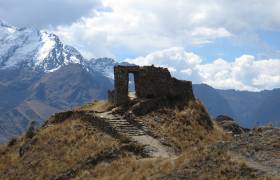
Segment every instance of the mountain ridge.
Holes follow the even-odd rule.
[[[23,28],[18,28],[11,26],[2,24],[0,27],[0,41],[2,42],[0,46],[0,69],[7,69],[24,67],[29,68],[35,70],[40,70],[46,72],[51,72],[56,70],[62,66],[72,63],[81,63],[84,59],[82,55],[74,48],[70,46],[64,44],[60,41],[59,37],[54,34],[41,31],[35,29]]]

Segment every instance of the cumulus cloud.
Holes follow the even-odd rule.
[[[78,47],[91,56],[116,56],[116,51],[126,50],[133,54],[139,55],[146,54],[153,51],[177,46],[181,46],[190,49],[195,46],[211,43],[220,38],[236,38],[240,33],[249,32],[255,32],[256,29],[260,30],[278,30],[280,27],[280,16],[279,12],[280,6],[280,1],[276,0],[269,0],[265,1],[253,0],[246,1],[242,0],[230,1],[232,0],[212,0],[211,2],[207,0],[195,1],[197,0],[155,0],[151,1],[135,0],[101,0],[103,6],[110,11],[96,11],[93,16],[84,17],[69,26],[58,26],[55,32],[62,36],[64,41]],[[246,37],[241,38],[246,40]]]
[[[10,23],[17,26],[23,26],[41,28],[45,28],[50,25],[54,26],[64,24],[70,24],[79,19],[83,16],[89,15],[92,10],[100,5],[100,0],[0,0],[0,19],[1,19]]]
[[[198,74],[197,75],[198,70],[197,68],[200,64],[202,60],[199,56],[193,53],[185,52],[183,48],[181,47],[174,47],[172,48],[154,52],[149,54],[146,56],[138,57],[134,59],[127,59],[125,60],[131,63],[136,64],[143,66],[146,65],[151,65],[167,67],[172,73],[172,74],[178,78],[183,79],[191,79],[196,82],[200,81]]]
[[[133,59],[128,59],[125,61],[141,65],[150,65],[152,64],[169,68],[172,74],[179,79],[191,80],[195,83],[206,83],[216,88],[225,89],[230,89],[247,90],[256,91],[264,89],[272,89],[280,86],[280,59],[263,59],[257,60],[254,56],[248,55],[243,55],[235,59],[235,61],[231,62],[221,59],[217,59],[210,63],[204,63],[202,59],[197,55],[190,52],[185,52],[184,48],[177,47],[151,53],[146,56]]]
[[[114,56],[114,49],[124,49],[132,52],[135,54],[142,54],[161,49],[177,46],[191,46],[194,44],[202,44],[209,43],[218,38],[231,37],[231,33],[221,24],[206,24],[202,22],[209,21],[208,16],[214,12],[216,8],[216,4],[213,5],[206,3],[200,6],[194,1],[184,1],[178,0],[174,1],[160,0],[151,1],[131,0],[123,0],[119,1],[111,0],[103,0],[103,6],[111,8],[111,11],[100,12],[96,12],[94,16],[90,17],[85,17],[74,23],[70,26],[58,26],[55,32],[61,36],[68,43],[78,46],[81,44],[87,44],[86,52],[91,52],[93,56]]]
[[[259,58],[245,54],[231,62],[226,59],[218,59],[211,62],[203,62],[202,58],[195,54],[184,50],[190,51],[194,47],[200,47],[206,44],[213,43],[217,40],[227,38],[233,45],[251,47],[256,46],[263,50],[270,49],[269,45],[263,42],[257,31],[280,31],[280,0],[268,0],[264,1],[256,0],[210,0],[154,0],[150,1],[136,0],[31,0],[0,0],[0,17],[13,24],[40,27],[45,27],[50,24],[49,30],[59,35],[65,43],[72,45],[82,52],[87,58],[108,56],[122,60],[123,57],[134,57],[128,61],[142,65],[153,64],[168,67],[177,78],[184,79],[190,79],[197,83],[203,82],[218,88],[230,88],[246,90],[252,90],[269,89],[280,86],[280,77],[279,73],[280,65],[279,59]],[[265,52],[256,52],[260,54]]]

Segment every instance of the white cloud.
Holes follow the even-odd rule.
[[[183,48],[176,47],[151,53],[144,57],[140,57],[133,59],[127,59],[129,62],[141,65],[149,65],[154,64],[154,65],[166,67],[171,69],[171,73],[176,77],[180,79],[191,80],[195,83],[206,83],[216,88],[227,89],[249,90],[256,91],[264,89],[271,89],[280,87],[280,59],[264,59],[256,60],[254,56],[248,55],[244,55],[235,59],[235,61],[231,62],[221,59],[217,59],[210,63],[203,63],[202,59],[198,55],[189,52],[185,52]]]
[[[223,59],[217,59],[210,63],[204,63],[198,55],[190,52],[185,52],[185,49],[190,49],[195,46],[211,43],[220,38],[231,38],[232,40],[247,46],[251,45],[260,47],[267,48],[257,34],[257,30],[280,30],[280,1],[276,0],[268,0],[264,1],[256,0],[222,0],[211,0],[213,1],[203,0],[199,1],[195,0],[155,0],[151,1],[135,0],[101,0],[103,4],[110,11],[98,11],[94,10],[94,15],[82,18],[78,21],[69,26],[58,26],[55,30],[66,42],[73,45],[88,55],[97,57],[102,56],[116,57],[116,51],[122,51],[131,53],[139,57],[133,59],[127,60],[133,63],[144,65],[152,64],[169,68],[173,75],[180,79],[189,79],[197,83],[203,82],[218,88],[228,88],[244,90],[250,90],[271,89],[275,87],[280,87],[280,59],[256,59],[254,56],[246,55],[236,58],[233,62]],[[144,57],[143,54],[149,54]]]
[[[256,46],[260,49],[274,51],[270,46],[262,41],[258,34],[259,30],[280,30],[280,0],[274,0],[178,0],[153,0],[149,1],[137,0],[32,0],[0,0],[0,18],[16,25],[25,25],[39,27],[45,27],[50,24],[55,26],[50,30],[60,36],[65,43],[72,45],[82,52],[87,57],[101,57],[106,56],[116,58],[121,54],[132,54],[139,57],[129,61],[142,65],[153,64],[168,67],[174,75],[181,79],[190,79],[196,82],[204,82],[218,88],[229,88],[249,90],[269,89],[280,86],[280,59],[257,59],[253,56],[243,55],[232,62],[222,59],[218,59],[210,63],[204,63],[198,55],[184,50],[210,43],[221,38],[231,38],[233,44],[241,46],[252,47]],[[261,54],[265,52],[257,52]]]
[[[179,46],[189,49],[194,46],[210,43],[220,38],[232,37],[236,38],[240,33],[249,32],[253,32],[260,29],[267,30],[278,30],[280,27],[280,16],[279,12],[280,6],[280,1],[276,0],[268,0],[264,1],[256,0],[233,0],[214,0],[210,1],[206,0],[196,1],[198,0],[155,0],[151,1],[135,0],[101,0],[105,9],[109,9],[109,11],[100,11],[93,8],[93,15],[82,18],[71,25],[67,26],[58,26],[54,31],[61,36],[66,43],[73,45],[84,52],[88,55],[97,57],[102,56],[116,57],[116,51],[128,51],[133,54],[140,55],[162,49]],[[254,43],[250,39],[250,43]],[[246,37],[241,38],[246,40]]]
[[[197,27],[199,28],[195,28],[191,33],[191,36],[194,37],[193,42],[191,43],[196,44],[204,44],[211,43],[213,39],[214,40],[218,38],[226,37],[230,37],[232,35],[224,28],[215,28],[201,27]]]
[[[16,26],[20,26],[41,28],[45,28],[50,25],[55,26],[62,24],[70,24],[79,19],[83,16],[88,16],[91,12],[93,8],[97,8],[100,4],[100,0],[39,0],[0,0],[0,19],[5,21]]]
[[[151,53],[144,57],[140,57],[133,59],[126,59],[128,62],[140,65],[149,65],[153,64],[156,66],[160,66],[168,68],[175,77],[182,79],[190,79],[190,78],[194,81],[199,82],[199,80],[197,74],[198,70],[197,68],[198,66],[201,62],[202,61],[200,57],[193,53],[189,53],[184,51],[185,50],[181,47],[174,47],[172,48],[159,51],[158,51]]]

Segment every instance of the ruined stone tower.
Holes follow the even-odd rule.
[[[183,81],[173,78],[167,68],[163,68],[151,66],[146,66],[142,67],[138,66],[114,66],[115,85],[115,89],[113,91],[109,91],[108,95],[110,100],[117,106],[121,105],[125,105],[129,102],[128,93],[129,73],[134,74],[135,88],[137,98],[168,98],[186,100],[194,98],[192,89],[192,85],[191,81]]]

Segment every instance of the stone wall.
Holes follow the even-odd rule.
[[[167,68],[163,68],[151,66],[146,66],[142,67],[138,66],[114,66],[115,83],[115,87],[114,94],[109,96],[114,96],[114,104],[118,106],[119,105],[123,105],[128,103],[128,91],[129,73],[134,73],[135,89],[137,98],[170,98],[174,99],[176,98],[184,100],[185,99],[194,99],[192,88],[192,83],[189,81],[181,81],[171,77],[171,75]]]

